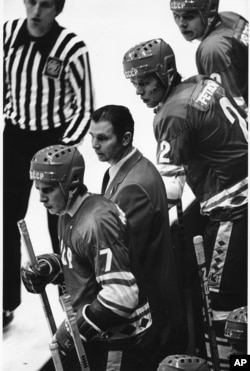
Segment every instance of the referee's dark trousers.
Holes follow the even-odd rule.
[[[21,254],[21,249],[20,234],[18,229],[17,222],[25,217],[27,211],[32,184],[29,178],[29,174],[30,162],[33,156],[38,150],[50,145],[58,144],[63,132],[62,128],[42,131],[35,131],[23,130],[18,128],[10,122],[6,122],[3,137],[3,309],[12,311],[18,307],[21,302],[21,280],[20,276]],[[57,234],[57,216],[48,214],[48,224],[54,252],[59,252],[59,248]]]

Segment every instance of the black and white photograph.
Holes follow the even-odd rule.
[[[249,0],[2,0],[1,17],[2,24],[1,111],[2,131],[1,142],[1,253],[0,278],[2,317],[2,335],[0,351],[0,371],[231,371],[230,360],[250,354],[248,339],[248,165]]]

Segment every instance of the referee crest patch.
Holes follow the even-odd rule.
[[[62,67],[63,62],[57,58],[49,56],[46,63],[45,67],[44,72],[45,75],[51,78],[57,79],[59,78],[61,73]]]

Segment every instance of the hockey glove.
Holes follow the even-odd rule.
[[[98,327],[87,317],[86,310],[89,305],[85,305],[82,312],[80,311],[76,316],[76,320],[77,324],[80,334],[81,339],[85,342],[89,342],[93,340],[97,337],[102,338],[106,337],[104,332]],[[67,320],[64,320],[57,330],[56,335],[56,340],[59,346],[60,350],[63,354],[71,352],[74,347],[74,342],[71,333],[70,327]]]
[[[63,273],[61,259],[59,255],[55,254],[45,254],[37,256],[38,265],[34,266],[24,267],[21,268],[21,277],[24,285],[28,292],[33,293],[42,293],[45,289],[45,288],[48,283],[59,284],[63,284]]]

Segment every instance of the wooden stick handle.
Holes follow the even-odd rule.
[[[60,357],[59,348],[57,342],[53,339],[51,344],[49,346],[53,361],[55,368],[56,371],[64,371],[63,368],[62,362]]]
[[[29,233],[25,220],[19,220],[17,224],[21,235],[23,238],[27,252],[30,262],[32,266],[37,266],[39,265],[36,257],[34,251],[31,241]],[[57,329],[51,309],[48,298],[46,292],[47,291],[43,291],[40,295],[44,312],[48,322],[50,330],[53,336],[55,334]]]

